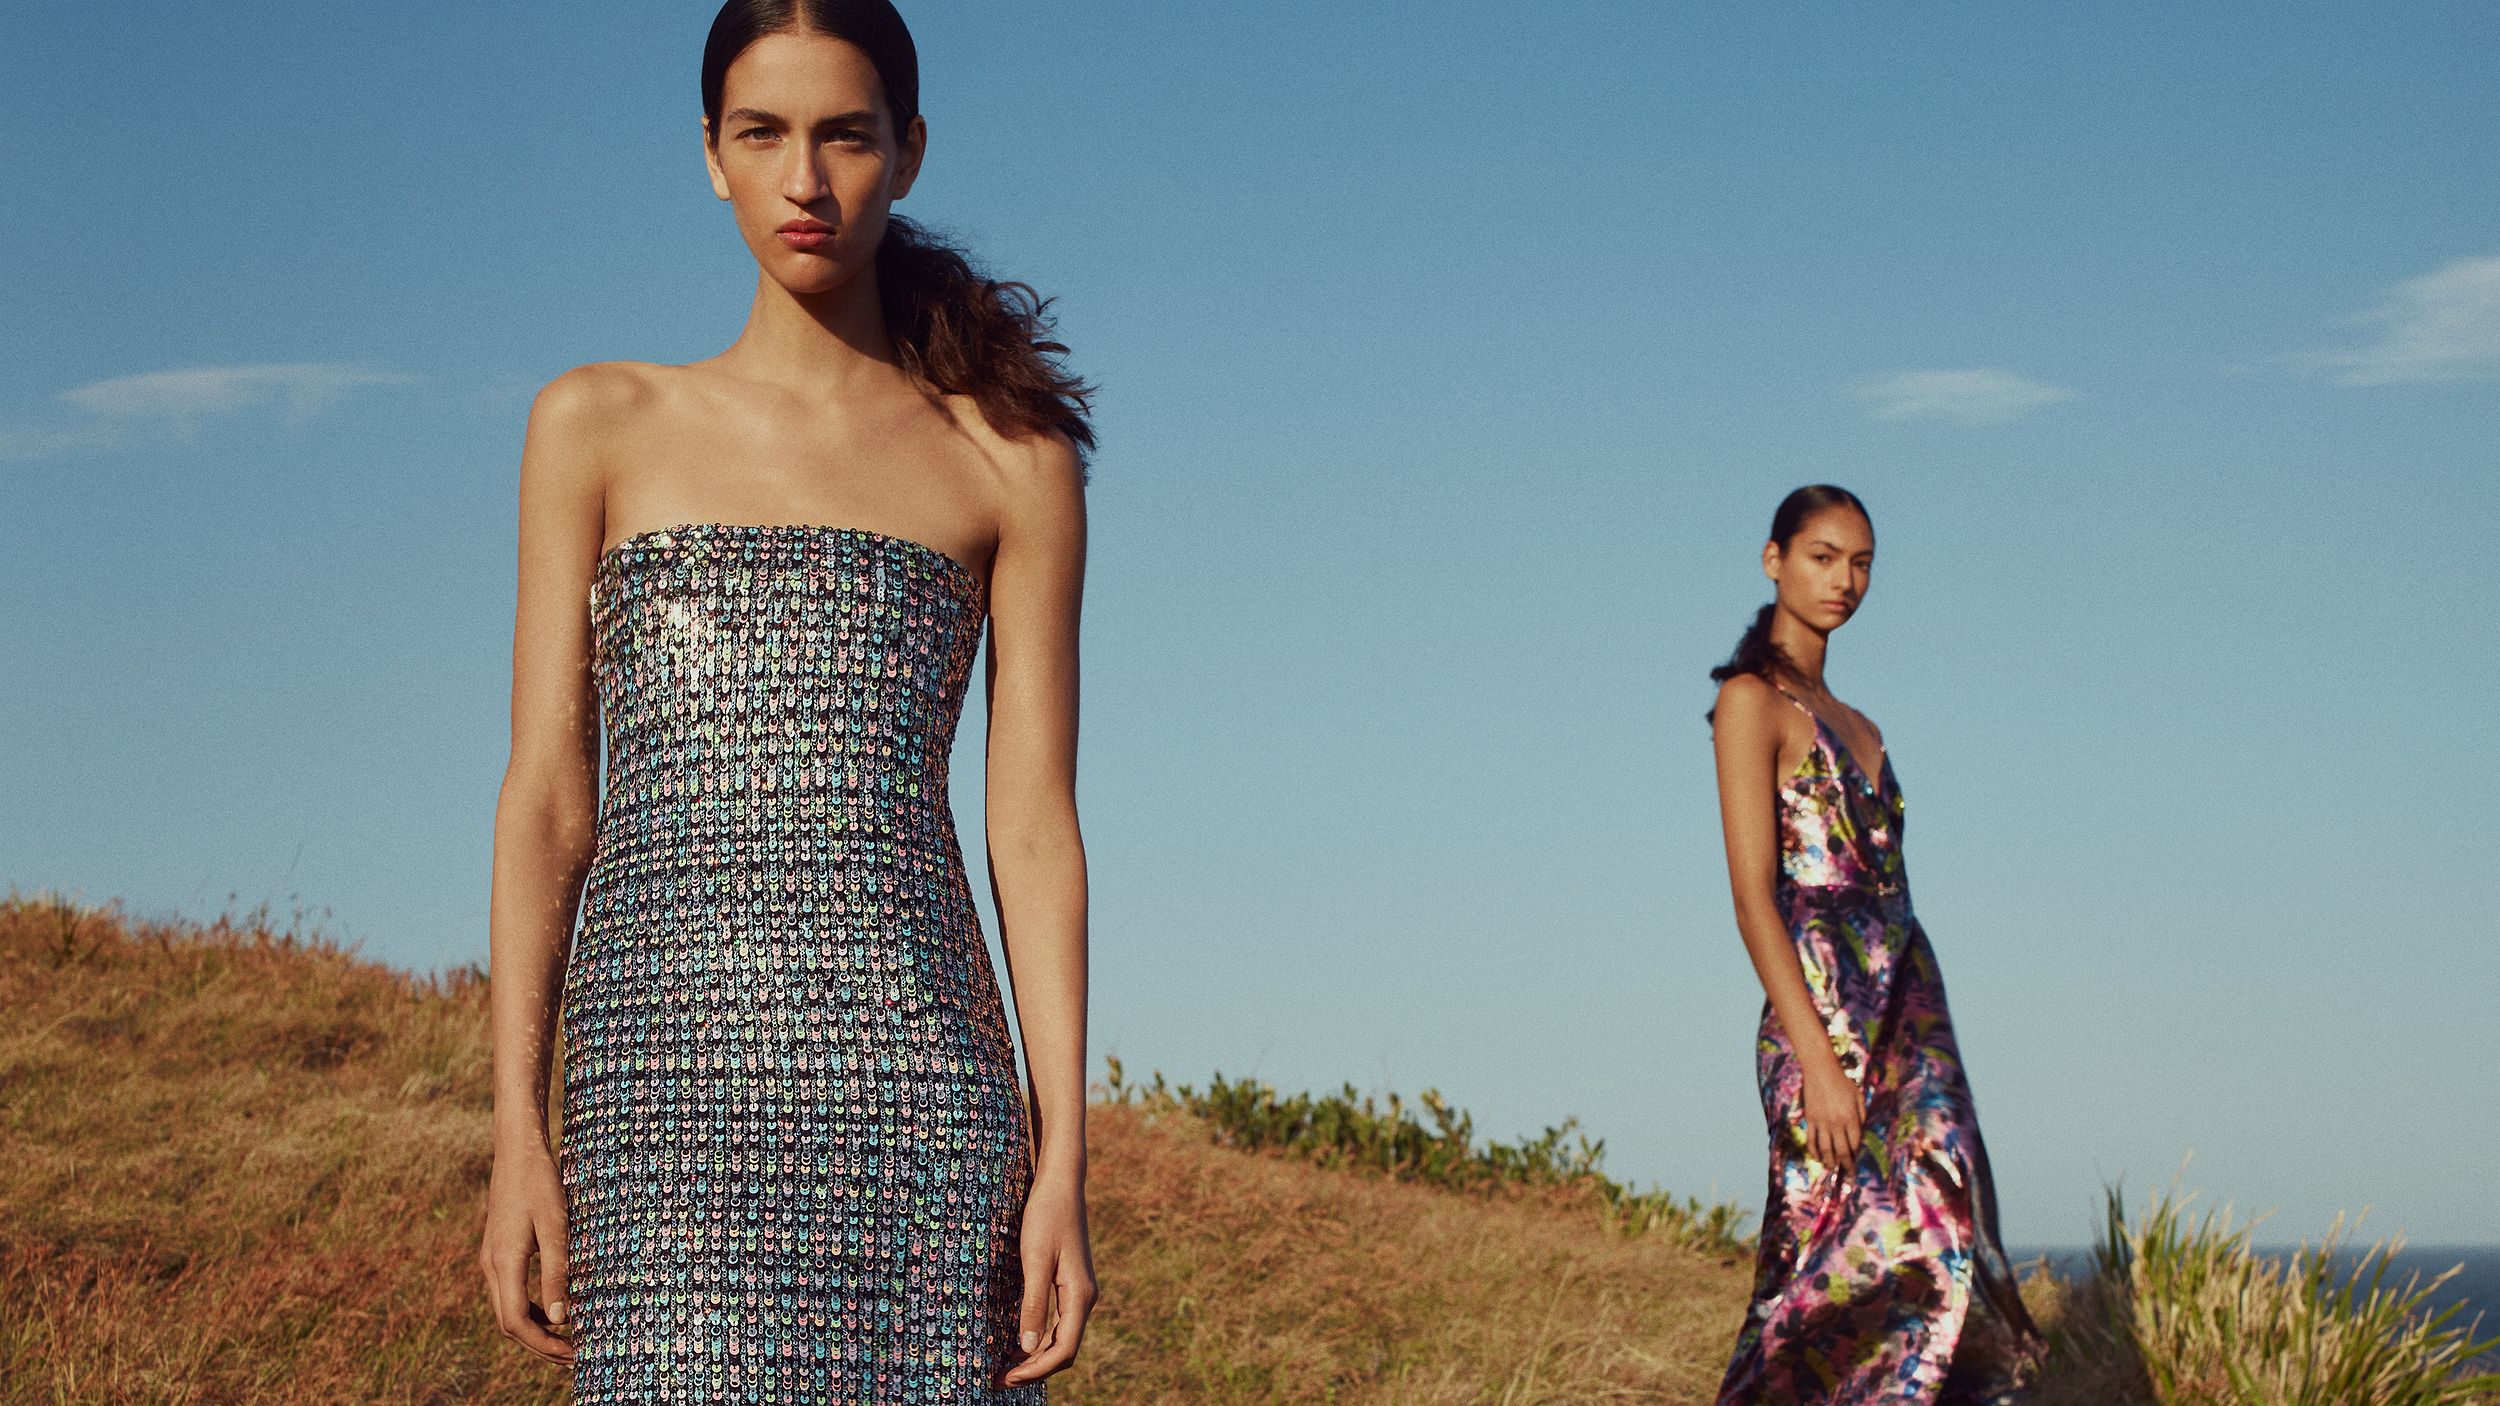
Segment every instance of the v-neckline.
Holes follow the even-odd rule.
[[[1877,768],[1872,774],[1860,763],[1853,751],[1832,726],[1802,700],[1782,686],[1774,683],[1774,687],[1805,713],[1821,738],[1827,740],[1833,753],[1848,769],[1856,771],[1862,780],[1868,783],[1871,794],[1881,797],[1884,787],[1884,774],[1889,765],[1888,746],[1879,752]]]

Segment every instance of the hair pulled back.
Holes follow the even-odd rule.
[[[1776,601],[1762,606],[1726,661],[1710,670],[1709,677],[1716,683],[1749,673],[1772,681],[1789,663],[1771,635],[1777,609]],[[1768,540],[1784,549],[1816,514],[1830,507],[1848,507],[1871,523],[1871,516],[1856,495],[1844,488],[1826,483],[1800,487],[1784,497],[1775,511]]]
[[[874,266],[886,326],[905,370],[941,393],[970,395],[993,428],[1013,438],[1056,430],[1075,444],[1082,460],[1096,444],[1089,416],[1093,388],[1061,364],[1069,349],[1053,337],[1048,300],[1025,283],[992,279],[961,248],[901,215],[889,215]],[[718,141],[727,71],[738,55],[766,35],[805,29],[860,48],[876,71],[898,134],[920,113],[916,45],[891,0],[726,0],[710,26],[700,70],[703,109],[713,140]]]

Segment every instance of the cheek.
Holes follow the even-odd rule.
[[[845,205],[855,208],[881,202],[887,194],[887,177],[890,169],[884,161],[873,159],[859,159],[841,166],[833,172],[829,183]]]
[[[758,204],[759,187],[769,179],[757,172],[750,161],[723,165],[723,183],[729,194],[729,198],[742,221],[749,217]]]

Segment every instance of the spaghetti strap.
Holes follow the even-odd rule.
[[[1820,725],[1820,718],[1806,703],[1766,674],[1761,676],[1768,683],[1785,697],[1812,721]]]

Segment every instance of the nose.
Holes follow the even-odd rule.
[[[830,189],[820,159],[821,146],[811,141],[794,141],[789,143],[783,186],[784,197],[803,207],[821,199]]]

